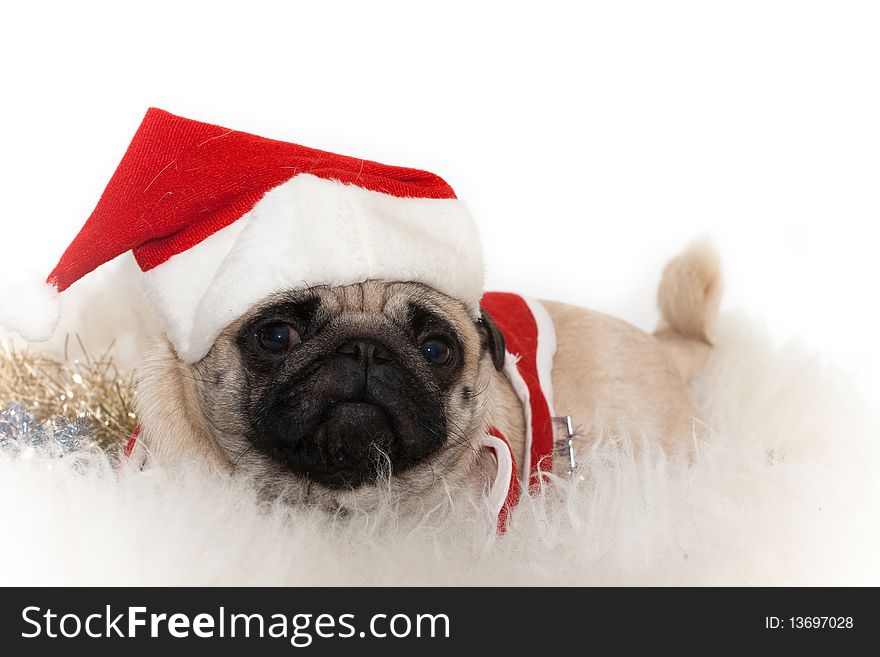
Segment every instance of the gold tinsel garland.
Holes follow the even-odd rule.
[[[124,444],[138,424],[133,404],[133,388],[131,376],[123,376],[114,363],[111,354],[112,345],[98,357],[91,356],[77,337],[81,357],[72,359],[68,358],[68,345],[65,341],[65,358],[63,362],[27,349],[17,350],[5,339],[0,347],[0,408],[9,403],[21,404],[35,418],[46,421],[58,416],[71,419],[82,418],[88,421],[92,428],[91,437],[101,448],[108,449]]]

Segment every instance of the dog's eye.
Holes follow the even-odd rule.
[[[266,325],[259,329],[257,336],[260,346],[270,352],[279,353],[301,342],[298,334],[289,324],[278,322],[266,324]]]
[[[452,351],[447,343],[439,339],[434,338],[427,340],[421,344],[420,351],[427,362],[433,365],[446,365],[450,360],[452,355]]]

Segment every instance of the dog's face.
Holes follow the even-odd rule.
[[[307,495],[338,501],[382,477],[418,492],[431,484],[434,478],[454,469],[474,448],[472,440],[482,428],[484,410],[480,394],[503,359],[504,341],[487,315],[475,322],[462,304],[421,284],[369,282],[341,287],[319,287],[276,295],[224,330],[206,357],[192,366],[198,400],[211,433],[232,464],[270,481],[298,482]]]

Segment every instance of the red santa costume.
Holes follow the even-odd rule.
[[[496,427],[491,427],[482,441],[482,446],[493,451],[497,465],[497,475],[488,493],[488,502],[498,517],[498,530],[504,532],[509,511],[517,504],[521,489],[530,490],[539,483],[540,471],[551,471],[554,446],[552,382],[551,378],[553,358],[556,350],[556,336],[551,318],[540,302],[509,293],[486,292],[480,302],[493,318],[504,336],[507,350],[503,371],[523,405],[525,428],[524,460],[519,466],[507,440]]]

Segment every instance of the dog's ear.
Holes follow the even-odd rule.
[[[477,322],[477,326],[481,336],[481,345],[483,349],[488,350],[491,356],[493,364],[498,371],[502,371],[504,366],[505,354],[505,339],[494,320],[488,312],[481,308],[481,317]]]

